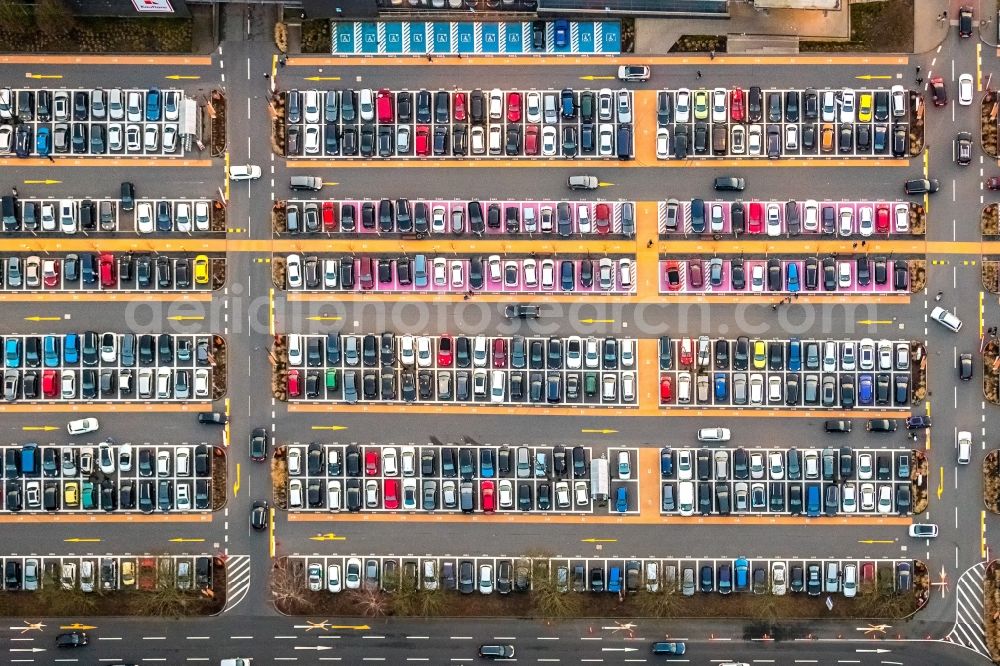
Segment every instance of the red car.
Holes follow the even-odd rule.
[[[660,381],[660,399],[662,403],[668,403],[672,401],[672,381],[670,375],[664,375]]]
[[[702,261],[696,259],[688,262],[688,274],[689,285],[693,288],[699,289],[703,287],[703,268]]]
[[[742,89],[737,87],[730,92],[730,110],[731,120],[734,122],[742,122],[744,119],[744,93]]]
[[[381,89],[377,92],[376,99],[377,116],[379,124],[387,124],[393,122],[393,106],[392,93],[387,89]]]
[[[483,480],[481,486],[481,496],[482,508],[484,512],[490,513],[495,511],[495,485],[493,481]]]
[[[933,106],[940,107],[946,106],[948,102],[944,80],[940,75],[929,79],[929,87],[933,97]]]
[[[538,155],[539,151],[539,137],[540,131],[538,125],[526,125],[525,132],[524,149],[526,155]]]
[[[439,338],[437,359],[439,367],[451,367],[453,356],[453,340],[451,336],[447,335],[443,335]]]
[[[365,472],[366,476],[377,476],[379,473],[379,454],[374,448],[368,448],[365,452]]]
[[[680,281],[679,264],[675,261],[668,261],[665,266],[665,278],[667,285],[669,291],[678,291],[681,286]]]
[[[881,204],[876,207],[875,224],[876,233],[888,233],[890,229],[890,213],[888,205]]]
[[[419,125],[416,127],[415,138],[415,147],[416,155],[423,156],[429,155],[431,150],[430,133],[429,127],[426,125]]]
[[[682,339],[679,347],[680,351],[680,356],[679,361],[682,367],[691,367],[693,363],[693,351],[694,345],[692,339]]]
[[[466,122],[466,97],[464,92],[456,92],[453,96],[453,117],[455,121],[462,122]]]
[[[763,206],[761,203],[751,202],[749,206],[749,217],[747,229],[749,234],[750,233],[758,234],[763,232]]]
[[[43,271],[43,276],[44,286],[51,288],[58,286],[61,270],[61,264],[60,260],[56,259],[51,262],[51,272],[47,273]],[[43,261],[43,267],[45,265]]]
[[[399,509],[399,482],[395,479],[386,479],[384,482],[384,491],[383,495],[384,499],[384,508],[389,509]]]
[[[517,92],[510,92],[507,96],[507,118],[508,122],[515,123],[521,121],[521,94]]]
[[[874,584],[875,580],[875,567],[874,562],[867,561],[862,563],[861,572],[861,579],[862,583],[869,583]]]
[[[603,234],[609,233],[611,229],[611,214],[609,205],[605,203],[598,203],[595,208],[595,222],[598,233]]]
[[[338,226],[335,204],[331,201],[324,201],[322,207],[322,220],[323,226],[326,231],[336,231]]]
[[[112,254],[108,253],[104,253],[99,256],[99,270],[101,287],[112,288],[116,286],[116,280],[114,258]]]
[[[507,364],[507,351],[506,340],[502,338],[497,338],[493,340],[493,368],[506,368]]]
[[[42,385],[43,396],[47,398],[52,398],[56,397],[59,389],[58,375],[56,370],[43,370]]]
[[[993,191],[1000,190],[1000,177],[996,176],[991,176],[993,177],[988,177],[985,181],[985,185],[987,189]]]
[[[288,372],[287,380],[288,382],[288,395],[291,397],[297,397],[301,395],[300,374],[298,370],[293,369]]]

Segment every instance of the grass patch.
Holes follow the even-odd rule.
[[[332,49],[332,44],[331,21],[328,19],[308,19],[302,21],[301,49],[302,53],[317,53],[330,54]]]
[[[801,41],[799,47],[800,52],[860,52],[909,53],[913,51],[914,11],[914,0],[884,0],[880,2],[870,2],[850,4],[851,37],[849,41]]]
[[[707,53],[713,51],[717,53],[725,53],[727,46],[727,37],[723,35],[682,35],[671,47],[669,52],[673,53],[684,52],[702,52]]]
[[[54,32],[32,31],[29,35],[0,28],[0,51],[17,52],[63,52],[102,53],[115,52],[192,53],[193,49],[191,19],[86,17],[75,17],[73,26],[66,31]]]

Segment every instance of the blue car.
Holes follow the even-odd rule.
[[[20,338],[13,337],[7,339],[5,345],[5,367],[10,368],[18,368],[21,364],[21,343]]]
[[[727,397],[728,389],[726,373],[719,372],[715,374],[714,386],[715,384],[715,395],[716,401],[725,401]]]
[[[146,121],[151,122],[159,121],[161,114],[161,96],[159,88],[152,88],[147,92],[146,99]]]
[[[44,157],[49,155],[51,149],[50,138],[50,129],[47,127],[41,127],[37,129],[36,144],[36,151],[38,155]]]
[[[663,448],[661,451],[660,465],[661,469],[661,476],[664,478],[671,478],[673,475],[673,454],[670,448]]]
[[[793,262],[789,262],[786,266],[786,280],[787,290],[792,293],[799,292],[800,288],[798,270],[798,265]]]
[[[788,371],[797,372],[801,370],[801,341],[796,338],[791,338],[789,343],[788,352]]]
[[[559,19],[555,21],[554,28],[554,43],[557,48],[566,48],[569,42],[569,34],[570,30],[569,21],[565,19]]]
[[[861,374],[859,377],[859,388],[858,403],[861,405],[871,405],[873,400],[873,378],[871,374]]]
[[[64,363],[67,365],[77,364],[79,361],[78,335],[75,333],[67,333],[64,339]]]
[[[737,592],[749,589],[749,571],[748,562],[745,558],[741,557],[735,561],[735,588]]]
[[[485,448],[480,449],[480,476],[483,478],[494,478],[493,454],[493,450],[489,448]]]
[[[624,513],[628,511],[628,492],[626,487],[618,487],[616,494],[616,498],[615,507],[617,512]]]
[[[50,335],[44,337],[43,346],[43,358],[44,366],[50,368],[55,367],[59,367],[60,363],[60,350],[59,340],[56,336]]]

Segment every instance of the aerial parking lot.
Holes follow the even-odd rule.
[[[1000,569],[993,562],[1000,489],[994,422],[1000,393],[997,101],[994,8],[887,0],[805,9],[783,2],[637,1],[588,7],[576,0],[365,0],[359,4],[144,3],[162,10],[155,24],[138,10],[45,25],[51,2],[25,5],[25,31],[0,30],[0,165],[0,301],[4,308],[0,517],[9,545],[0,555],[0,662],[71,660],[115,666],[200,660],[214,666],[335,662],[685,663],[706,666],[800,663],[917,666],[1000,664]],[[57,33],[68,51],[50,52]]]

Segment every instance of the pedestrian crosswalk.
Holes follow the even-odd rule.
[[[983,585],[986,569],[986,562],[981,562],[966,570],[959,578],[956,587],[956,617],[954,626],[944,640],[960,645],[988,657],[989,653],[985,640],[984,619],[984,589]]]
[[[250,569],[250,555],[229,555],[226,560],[226,604],[223,612],[229,611],[236,607],[247,595],[250,585],[251,578]]]

